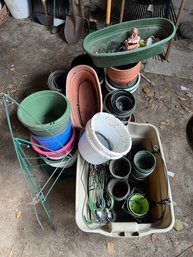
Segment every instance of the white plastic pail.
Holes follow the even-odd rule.
[[[95,165],[104,163],[112,159],[118,159],[130,151],[132,145],[132,141],[129,132],[125,127],[121,121],[111,114],[107,113],[96,113],[87,123],[84,132],[80,138],[78,146],[79,151],[83,158],[88,162]]]

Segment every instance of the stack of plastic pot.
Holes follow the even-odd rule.
[[[135,106],[135,99],[133,95],[129,92],[122,90],[115,90],[117,91],[113,91],[107,94],[104,100],[104,107],[105,111],[112,114],[119,119],[124,122],[133,121],[135,120],[132,120],[134,116]]]
[[[64,70],[57,70],[53,72],[49,75],[47,84],[49,89],[54,90],[58,92],[66,94],[65,93],[66,80],[67,72]]]
[[[140,76],[141,62],[136,62],[138,63],[134,63],[126,65],[115,67],[110,67],[106,68],[106,71],[105,84],[108,91],[113,91],[122,89],[131,93],[134,93],[137,89],[139,86],[140,80]]]
[[[67,98],[62,94],[56,91],[47,90],[43,90],[32,94],[24,99],[20,104],[18,108],[17,113],[19,119],[22,123],[25,126],[29,129],[31,133],[30,140],[32,144],[32,148],[41,156],[44,162],[53,167],[68,167],[73,164],[76,157],[77,153],[73,148],[75,137],[75,130],[72,125],[72,122],[70,118],[71,106]]]

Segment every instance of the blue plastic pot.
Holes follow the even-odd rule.
[[[67,143],[70,138],[71,134],[72,122],[71,119],[67,126],[63,132],[57,135],[55,135],[51,137],[41,137],[33,135],[32,136],[39,144],[50,149],[54,151],[59,149]]]

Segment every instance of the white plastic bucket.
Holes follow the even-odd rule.
[[[30,1],[28,0],[4,0],[4,1],[6,4],[12,16],[16,19],[22,19],[26,18],[30,16],[31,7],[30,5]]]
[[[130,151],[132,145],[132,141],[129,132],[126,128],[121,121],[111,114],[107,113],[96,113],[87,123],[84,132],[80,138],[78,145],[79,152],[86,161],[92,164],[101,164],[110,160],[111,159],[118,159]]]

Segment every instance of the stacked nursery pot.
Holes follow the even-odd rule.
[[[54,90],[61,93],[65,93],[66,80],[67,72],[64,70],[57,70],[53,72],[49,75],[47,84],[49,89]]]
[[[131,121],[135,121],[134,111],[135,107],[135,101],[134,97],[129,96],[129,94],[132,94],[136,91],[139,86],[140,81],[141,77],[140,72],[141,66],[141,62],[137,62],[137,63],[130,64],[116,67],[110,67],[106,68],[105,81],[106,89],[110,92],[106,98],[105,97],[105,101],[104,105],[106,106],[106,111],[111,113],[113,114],[118,118],[125,122]],[[115,95],[120,94],[115,91],[124,91],[128,93],[122,93],[124,94],[128,94],[127,96],[124,96],[124,102],[128,107],[130,101],[130,106],[131,108],[129,112],[129,109],[127,110],[129,115],[125,116],[126,112],[119,112],[121,111],[119,107],[118,108],[118,113],[114,111],[112,112],[113,109],[110,106],[110,110],[108,107],[109,106],[108,102],[110,97],[115,98],[111,96],[115,94]],[[126,97],[131,99],[126,101]],[[123,96],[122,99],[123,101]]]
[[[135,121],[133,120],[135,108],[135,99],[133,95],[130,92],[122,90],[115,90],[117,91],[112,91],[106,95],[105,99],[104,100],[104,107],[105,111],[112,114],[119,119],[124,122],[129,121]]]
[[[141,62],[136,62],[138,63],[134,63],[126,65],[115,67],[110,67],[106,68],[106,86],[109,91],[120,89],[122,89],[132,93],[134,93],[137,89],[139,85],[140,80],[140,76]]]
[[[73,164],[77,154],[73,148],[75,137],[75,129],[72,125],[72,122],[70,118],[71,107],[70,103],[66,97],[62,94],[56,91],[48,90],[44,90],[32,94],[24,99],[20,104],[18,108],[17,114],[20,121],[29,129],[31,133],[30,140],[33,148],[40,156],[44,162],[53,167],[57,167],[61,168],[68,167]]]

